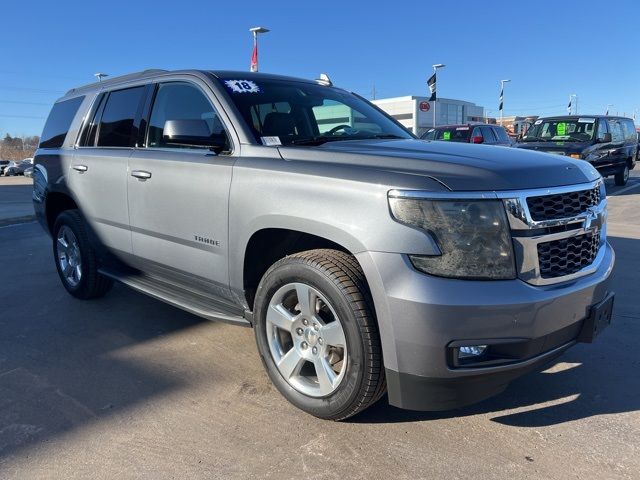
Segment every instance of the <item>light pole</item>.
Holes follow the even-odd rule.
[[[99,80],[97,81],[101,82],[103,78],[109,76],[109,74],[98,72],[100,73],[95,73],[94,76]]]
[[[573,115],[573,111],[575,108],[575,113],[577,116],[578,112],[578,98],[576,94],[571,94],[570,96],[569,109],[568,107],[569,113],[568,111],[569,115]]]
[[[615,106],[612,104],[607,104],[605,115],[608,116],[609,114],[610,107]]]
[[[436,125],[436,116],[437,94],[437,70],[446,66],[445,64],[434,64],[432,66],[434,70],[434,75],[436,79],[436,89],[435,91],[436,95],[433,104],[433,127],[437,126]]]
[[[262,27],[254,27],[250,29],[253,35],[253,51],[251,60],[250,71],[253,72],[258,72],[258,35],[260,34],[269,32],[270,30],[266,28]]]
[[[503,126],[503,113],[504,93],[504,84],[509,82],[512,80],[508,79],[500,80],[501,84],[500,103],[500,125]]]

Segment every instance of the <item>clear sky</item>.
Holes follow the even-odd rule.
[[[248,69],[252,46],[249,27],[264,26],[273,30],[261,37],[260,71],[312,78],[326,71],[335,84],[371,98],[374,83],[378,98],[407,95],[427,95],[426,80],[434,63],[444,63],[448,66],[439,72],[438,96],[472,101],[487,108],[491,116],[498,116],[499,79],[511,79],[505,94],[505,115],[522,114],[552,115],[565,113],[569,95],[578,94],[580,113],[604,113],[607,105],[612,103],[611,112],[631,116],[640,106],[640,0],[504,1],[500,0],[323,2],[230,0],[224,1],[92,1],[10,0],[3,2],[0,51],[0,135],[39,134],[52,102],[70,88],[93,81],[96,71],[117,75],[154,67],[163,68]]]

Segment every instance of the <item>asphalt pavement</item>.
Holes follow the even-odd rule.
[[[21,223],[33,220],[34,211],[31,199],[31,194],[33,186],[32,179],[21,176],[13,177],[0,177],[0,226],[17,223]]]
[[[442,413],[407,412],[388,406],[384,400],[348,422],[334,423],[316,419],[290,406],[271,385],[259,361],[251,330],[203,320],[118,285],[103,299],[85,302],[70,298],[57,278],[49,239],[35,222],[0,226],[0,479],[66,478],[121,479],[135,478],[376,479],[460,478],[505,479],[640,479],[640,303],[640,208],[640,177],[635,171],[628,188],[610,188],[609,235],[617,254],[614,284],[617,295],[612,325],[591,345],[576,345],[541,373],[533,373],[514,382],[503,394],[466,409]],[[9,208],[4,200],[21,196],[0,184],[0,211]],[[17,204],[30,202],[25,196]]]

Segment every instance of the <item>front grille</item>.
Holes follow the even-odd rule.
[[[573,217],[584,212],[590,207],[600,204],[600,187],[597,186],[592,189],[551,195],[531,197],[527,198],[527,203],[531,217],[535,221],[552,220]]]
[[[600,243],[600,236],[597,228],[594,232],[583,235],[542,243],[537,246],[540,271],[541,277],[546,279],[561,277],[575,273],[588,266],[593,262],[597,255]]]

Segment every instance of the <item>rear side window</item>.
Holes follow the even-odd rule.
[[[103,147],[131,147],[135,144],[133,128],[135,119],[145,92],[145,86],[140,86],[111,92],[107,98],[106,102],[100,123],[98,135],[98,146]]]
[[[510,143],[510,139],[505,129],[501,127],[494,127],[494,132],[498,138],[498,141],[502,143]]]
[[[625,134],[625,138],[627,142],[635,142],[637,139],[637,133],[633,121],[628,119],[623,119],[625,120],[622,120],[623,127]]]
[[[82,96],[56,103],[53,107],[45,124],[39,147],[42,148],[61,148],[73,120],[81,104],[85,97]]]
[[[481,129],[482,130],[485,142],[490,143],[495,143],[496,141],[496,136],[495,136],[492,128],[490,127],[486,127],[482,126]]]
[[[625,138],[624,132],[621,121],[617,119],[608,119],[609,129],[612,135],[612,143],[619,143],[624,142]]]

